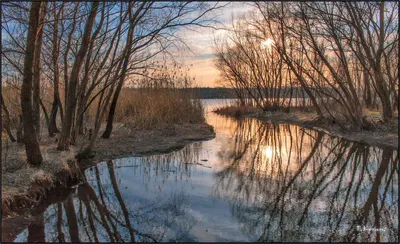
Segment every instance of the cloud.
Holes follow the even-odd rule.
[[[180,57],[179,59],[189,66],[192,64],[191,69],[191,75],[196,77],[196,86],[209,86],[214,87],[219,85],[214,82],[218,79],[218,70],[215,69],[213,62],[215,57],[213,47],[215,37],[221,37],[226,35],[227,30],[220,29],[216,30],[211,28],[196,28],[192,30],[188,29],[183,29],[179,32],[179,36],[187,45],[191,50],[191,52],[181,50]],[[216,26],[220,28],[225,27],[229,28],[234,18],[235,18],[255,8],[248,3],[242,2],[231,2],[222,9],[216,12],[216,19],[221,23]],[[214,3],[210,2],[210,6]],[[223,5],[227,3],[219,3]]]

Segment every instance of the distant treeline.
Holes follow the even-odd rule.
[[[233,98],[237,98],[237,96],[234,90],[235,89],[228,88],[224,88],[220,87],[222,88],[183,88],[189,92],[192,92],[199,95],[200,99],[214,99]]]
[[[201,87],[197,88],[178,88],[178,90],[184,90],[190,93],[192,93],[198,95],[200,99],[227,99],[231,98],[232,99],[237,98],[237,94],[233,88],[228,88],[218,87],[214,88],[208,87]],[[308,97],[306,93],[299,87],[293,87],[292,90],[292,97],[294,98],[299,97],[303,98],[303,97],[307,98]],[[285,87],[287,88],[281,88],[281,98],[286,98],[290,97],[290,87]],[[131,88],[137,90],[145,89],[147,88]],[[250,96],[247,92],[246,97],[250,99]]]

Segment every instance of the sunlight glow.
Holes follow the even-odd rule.
[[[273,152],[271,147],[269,146],[265,146],[262,150],[263,156],[268,159],[271,159],[273,155]]]
[[[271,39],[269,38],[261,42],[261,45],[262,47],[271,48],[272,44],[273,46],[274,41]]]

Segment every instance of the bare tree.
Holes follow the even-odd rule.
[[[39,22],[41,9],[44,4],[41,2],[33,2],[30,9],[29,24],[29,30],[28,32],[26,49],[24,61],[24,67],[23,80],[21,92],[21,102],[24,132],[24,140],[27,157],[28,162],[36,166],[40,165],[43,160],[40,149],[39,144],[38,132],[35,127],[34,103],[32,99],[34,74],[39,71],[34,69],[35,56],[39,55],[41,49],[36,49],[37,45],[36,46],[39,32]]]
[[[40,122],[40,95],[41,73],[41,58],[43,38],[43,34],[44,24],[47,8],[47,2],[44,2],[41,11],[39,20],[40,26],[39,24],[38,36],[35,45],[36,45],[35,50],[36,50],[34,58],[34,66],[33,89],[33,94],[34,124],[40,140],[40,133],[41,129]]]
[[[66,150],[69,148],[71,132],[72,125],[73,119],[76,103],[76,91],[79,77],[79,73],[89,46],[90,39],[90,35],[92,30],[95,18],[96,17],[99,4],[98,2],[93,2],[91,8],[90,13],[86,22],[81,45],[76,57],[69,79],[66,108],[64,118],[63,125],[58,145],[58,150]]]
[[[147,70],[154,65],[158,55],[171,55],[169,51],[183,41],[176,35],[181,29],[196,26],[207,27],[216,22],[209,15],[213,10],[224,7],[217,3],[213,4],[186,2],[153,2],[107,3],[56,3],[39,5],[38,17],[31,12],[37,8],[37,4],[21,3],[6,3],[6,15],[2,17],[2,26],[7,34],[2,55],[6,61],[1,67],[6,67],[5,74],[17,81],[8,83],[21,97],[22,116],[20,120],[22,125],[17,129],[17,141],[23,135],[31,153],[28,159],[37,162],[43,161],[38,155],[33,159],[33,154],[40,154],[39,145],[31,146],[40,141],[41,114],[46,121],[48,132],[51,137],[60,132],[57,145],[58,151],[68,150],[69,146],[82,139],[82,145],[86,143],[82,138],[86,127],[93,122],[93,134],[85,148],[78,155],[89,155],[93,147],[105,116],[108,115],[106,134],[111,135],[114,116],[121,91],[128,80],[136,76],[148,76]],[[26,21],[29,11],[36,22]],[[24,68],[21,65],[21,58],[25,58]],[[2,108],[7,110],[19,104]],[[28,39],[24,38],[26,33],[30,35]],[[27,31],[35,27],[32,33]],[[32,123],[35,129],[29,129]],[[9,120],[16,121],[16,116]],[[10,100],[7,94],[5,100]],[[22,78],[22,90],[20,88]],[[60,118],[61,124],[57,124]]]
[[[196,26],[207,27],[214,20],[207,15],[212,11],[223,7],[218,5],[218,3],[208,6],[203,3],[180,2],[172,3],[159,3],[149,2],[148,5],[140,6],[136,11],[130,23],[131,28],[140,28],[138,37],[132,39],[126,44],[124,63],[121,71],[120,78],[109,109],[106,128],[101,138],[109,138],[111,135],[116,108],[121,89],[125,82],[129,59],[132,55],[137,53],[145,48],[149,48],[155,42],[159,42],[161,46],[161,50],[165,50],[166,43],[173,41],[179,41],[175,34],[178,29],[188,26]],[[147,55],[140,63],[149,59]],[[145,23],[146,25],[141,28],[139,27]],[[163,12],[155,11],[153,10],[163,10]],[[150,57],[154,56],[153,53]]]
[[[382,107],[382,119],[386,122],[393,117],[393,110],[390,95],[391,91],[387,88],[395,83],[394,77],[389,75],[385,77],[384,71],[385,57],[390,50],[398,43],[398,3],[388,3],[382,2],[378,3],[368,2],[366,3],[345,3],[345,8],[347,11],[345,16],[348,23],[354,30],[353,33],[356,37],[351,39],[349,43],[360,62],[367,71],[372,71],[370,77],[373,77],[372,82],[373,86],[381,101]],[[393,90],[395,98],[397,97],[396,90]]]
[[[265,111],[275,111],[285,107],[290,107],[292,100],[284,99],[292,93],[293,87],[292,73],[283,60],[277,51],[273,46],[273,40],[265,36],[257,30],[247,29],[252,23],[243,16],[233,27],[232,34],[229,38],[229,42],[227,41],[219,43],[216,41],[215,46],[215,50],[217,54],[216,67],[227,81],[234,87],[238,94],[245,92],[242,96],[242,103],[244,105],[245,95],[250,96],[254,101],[256,105]]]
[[[153,3],[148,3],[149,5],[142,3],[140,7],[136,10],[134,14],[131,13],[131,8],[129,8],[129,30],[125,47],[124,51],[123,62],[120,73],[119,78],[118,84],[117,86],[109,109],[109,113],[107,121],[106,129],[102,136],[104,138],[109,138],[111,134],[115,111],[118,99],[125,79],[132,48],[133,44],[133,36],[135,27],[140,20],[144,15],[150,8]],[[145,13],[140,13],[143,11]]]
[[[59,62],[60,48],[59,33],[59,28],[60,16],[63,11],[64,3],[62,3],[58,11],[56,7],[58,3],[54,2],[53,7],[53,27],[52,32],[53,30],[52,49],[52,57],[53,79],[53,100],[50,115],[48,126],[49,135],[52,137],[55,133],[59,133],[59,128],[58,130],[56,122],[57,114],[58,110],[61,104],[59,84],[60,84],[60,77]],[[62,32],[60,35],[61,36],[64,34]],[[59,110],[62,112],[62,109]]]
[[[282,84],[298,85],[308,96],[320,119],[328,119],[331,123],[336,123],[344,129],[362,130],[371,126],[364,116],[363,105],[370,107],[376,102],[374,98],[378,95],[382,108],[382,119],[388,122],[393,116],[394,104],[398,99],[398,70],[393,64],[393,55],[398,39],[398,18],[396,11],[398,4],[381,3],[267,3],[255,2],[256,11],[251,13],[245,19],[237,20],[236,23],[244,22],[242,26],[234,25],[231,36],[216,48],[218,58],[216,64],[222,75],[235,89],[247,87],[246,91],[259,107],[264,109],[271,104],[262,104],[266,99],[274,97],[279,99]],[[264,57],[265,53],[257,47],[265,40],[270,40],[270,45],[275,57],[272,61],[280,60],[283,62],[270,67],[264,66],[274,64]],[[271,92],[261,87],[277,87],[278,89]],[[273,70],[279,70],[275,76]]]

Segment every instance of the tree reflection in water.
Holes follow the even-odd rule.
[[[32,217],[21,216],[3,221],[3,240],[14,241],[55,241],[59,242],[80,241],[86,242],[197,241],[349,241],[398,241],[398,151],[385,148],[381,149],[332,137],[320,132],[292,125],[276,124],[249,119],[238,120],[216,117],[210,118],[218,135],[213,141],[195,143],[173,153],[143,157],[134,157],[105,162],[85,171],[84,182],[47,205],[35,210]],[[383,231],[359,231],[365,228],[383,229]],[[207,165],[199,165],[200,159],[208,159]],[[5,230],[12,234],[4,236]]]
[[[261,241],[398,241],[398,235],[398,152],[387,148],[383,149],[373,148],[326,135],[317,131],[305,129],[292,125],[265,123],[255,120],[245,119],[238,122],[233,148],[231,152],[231,161],[229,165],[216,174],[216,181],[213,191],[214,196],[229,199],[232,213],[241,224],[241,230]],[[364,227],[369,228],[376,228],[382,231],[358,231]]]
[[[77,242],[81,241],[86,242],[141,242],[145,241],[158,242],[162,240],[167,241],[178,241],[193,227],[193,220],[189,218],[177,218],[185,213],[183,206],[187,199],[183,192],[179,193],[175,192],[168,197],[143,205],[130,202],[126,204],[127,199],[122,196],[116,170],[119,166],[110,160],[106,163],[105,167],[96,166],[86,174],[83,184],[78,186],[75,194],[70,194],[66,200],[52,205],[32,218],[28,227],[28,235],[20,241],[41,242]],[[159,187],[170,177],[174,176],[179,178],[190,177],[191,164],[178,163],[177,158],[193,161],[197,155],[194,147],[199,146],[195,144],[183,150],[165,155],[153,156],[141,159],[141,163],[137,164],[132,160],[133,165],[138,171],[147,173],[139,175],[146,177],[145,181],[150,182],[152,177],[156,177],[160,181]],[[131,166],[125,162],[122,167]],[[150,171],[155,172],[150,175]]]

